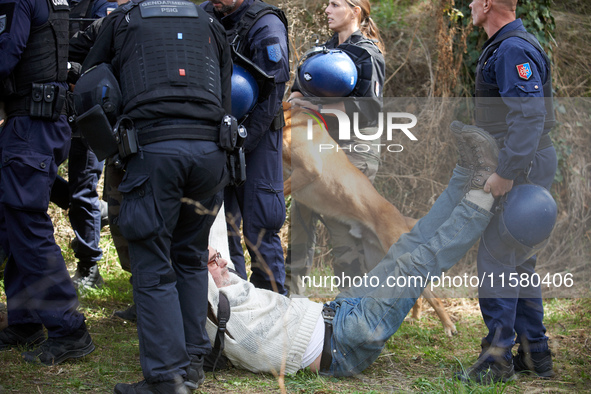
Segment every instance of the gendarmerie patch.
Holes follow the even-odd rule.
[[[140,3],[140,12],[142,18],[159,17],[198,17],[196,6],[194,4],[187,1],[177,0],[147,0]]]

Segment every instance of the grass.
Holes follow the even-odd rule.
[[[474,362],[479,350],[480,339],[485,332],[476,299],[446,299],[445,304],[460,333],[452,338],[445,337],[440,323],[433,311],[428,308],[419,321],[405,321],[397,333],[390,339],[378,360],[360,376],[337,379],[303,371],[285,378],[284,389],[291,393],[425,392],[490,393],[554,392],[591,392],[591,324],[591,299],[545,299],[546,316],[545,321],[551,341],[557,376],[549,381],[523,375],[515,382],[486,386],[459,383],[452,379],[453,372],[466,368]],[[0,393],[109,393],[118,382],[134,382],[142,379],[136,330],[135,324],[125,322],[112,316],[114,310],[126,308],[133,300],[128,274],[119,268],[114,248],[107,227],[102,234],[102,245],[105,252],[100,267],[106,283],[102,289],[79,293],[80,309],[84,314],[97,349],[86,358],[51,367],[34,366],[22,362],[19,349],[0,352]],[[234,369],[207,374],[206,382],[198,391],[204,393],[219,393],[224,392],[247,393],[276,392],[282,389],[276,377]],[[54,210],[51,217],[56,217],[56,237],[62,248],[71,274],[75,269],[74,256],[68,247],[71,231],[64,215]]]

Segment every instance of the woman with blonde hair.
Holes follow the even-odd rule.
[[[307,61],[319,55],[305,56],[288,100],[293,106],[306,108],[320,112],[324,117],[329,133],[346,154],[349,160],[373,182],[378,169],[380,159],[379,144],[379,137],[370,141],[359,138],[353,130],[354,116],[358,119],[356,125],[359,133],[367,136],[376,135],[379,115],[382,109],[382,102],[385,67],[383,52],[383,44],[377,26],[370,16],[371,6],[369,0],[330,0],[325,10],[329,27],[335,34],[324,44],[325,50],[321,51],[317,48],[311,52],[342,51],[350,57],[356,69],[356,84],[346,97],[320,98],[321,94],[313,94],[305,87],[318,83],[324,83],[330,92],[333,85],[330,81],[315,79],[313,73],[304,73],[303,79],[300,71],[304,71]],[[335,275],[361,275],[369,270],[384,256],[366,240],[355,238],[349,233],[350,227],[333,219],[324,218],[323,221],[329,230],[333,249]],[[292,277],[292,292],[302,293],[296,280],[298,276],[307,274],[312,264],[310,251],[314,244],[313,225],[316,221],[315,214],[306,208],[292,201],[291,212],[292,221],[290,250],[287,258],[290,265],[286,264],[287,274]],[[323,112],[322,109],[336,109],[348,114],[351,121],[351,139],[339,139],[339,125],[336,117]],[[329,59],[324,64],[329,75],[337,65]],[[363,143],[363,148],[356,151],[355,145]],[[335,74],[341,71],[334,69]]]

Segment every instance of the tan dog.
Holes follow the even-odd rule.
[[[367,177],[350,162],[343,151],[332,149],[319,153],[320,144],[337,144],[322,127],[314,123],[312,140],[308,140],[308,119],[312,119],[299,108],[291,109],[290,103],[283,104],[286,125],[283,130],[284,193],[316,212],[332,217],[351,225],[351,233],[360,236],[366,236],[369,231],[379,242],[384,255],[402,234],[410,230],[417,220],[402,215],[400,211],[377,192]],[[446,334],[450,336],[458,332],[451,321],[440,300],[434,296],[429,288],[425,288],[423,295],[433,307],[441,320]],[[419,318],[421,303],[417,301],[412,314],[412,318]]]

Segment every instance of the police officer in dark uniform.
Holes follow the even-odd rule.
[[[9,327],[0,332],[0,350],[17,345],[35,345],[44,339],[43,325],[48,329],[48,339],[35,350],[23,353],[26,361],[50,365],[60,363],[70,358],[84,357],[95,349],[86,327],[84,316],[77,311],[78,300],[59,248],[53,237],[53,226],[47,212],[51,187],[56,177],[58,165],[66,159],[70,143],[70,131],[64,111],[67,65],[68,5],[65,0],[1,0],[0,5],[0,100],[5,102],[7,121],[0,138],[0,244],[8,256],[5,272],[5,290],[7,298]]]
[[[208,234],[215,217],[213,212],[222,202],[221,190],[227,182],[226,153],[218,146],[222,118],[231,112],[231,57],[222,26],[199,7],[185,0],[142,0],[132,1],[120,6],[104,19],[98,36],[83,65],[83,71],[94,65],[110,63],[120,84],[123,100],[123,114],[135,123],[139,151],[126,159],[124,178],[118,189],[124,194],[118,223],[124,236],[129,242],[134,294],[138,315],[138,332],[141,364],[145,380],[134,384],[116,384],[115,393],[156,392],[189,392],[187,387],[196,388],[204,379],[202,367],[203,358],[211,349],[205,326],[207,311],[207,288]]]
[[[122,199],[121,193],[117,189],[123,178],[124,172],[115,159],[110,158],[106,160],[104,174],[104,183],[103,200],[108,204],[108,220],[110,233],[117,252],[121,267],[126,271],[131,272],[131,266],[129,258],[128,243],[122,235],[119,228],[118,221],[120,206]],[[94,21],[86,28],[74,34],[70,40],[69,59],[74,62],[80,63],[84,62],[98,35],[104,20],[101,18]],[[91,282],[100,276],[97,266],[97,270],[89,269],[89,276],[83,278],[93,279],[86,282]],[[135,322],[135,304],[131,310],[132,314],[124,313]],[[127,1],[121,0],[117,0],[118,5],[125,3]],[[118,316],[121,311],[117,311],[114,315]]]
[[[515,16],[516,0],[474,0],[470,6],[474,25],[484,28],[489,38],[485,45],[477,66],[476,75],[475,115],[476,125],[485,129],[497,139],[501,147],[497,169],[484,186],[484,191],[492,193],[496,197],[501,197],[510,191],[514,185],[533,183],[550,189],[557,166],[557,155],[548,134],[555,122],[552,100],[550,61],[533,35],[526,33],[522,21]],[[477,258],[479,275],[492,275],[495,280],[486,282],[479,289],[480,308],[489,332],[482,340],[482,351],[477,363],[458,377],[484,382],[512,380],[515,372],[528,370],[545,377],[553,376],[552,358],[543,321],[543,308],[540,286],[534,286],[536,256],[519,262],[519,251],[499,238],[499,232],[490,227],[495,223],[494,218],[482,237]],[[507,286],[510,277],[520,277],[517,286]],[[519,344],[517,355],[513,357],[511,351],[515,343]]]
[[[283,250],[278,233],[285,220],[285,201],[283,191],[282,152],[282,110],[281,105],[286,83],[289,79],[289,67],[286,19],[279,9],[258,0],[211,0],[200,5],[209,13],[220,21],[226,30],[228,39],[240,54],[251,61],[267,74],[274,77],[275,86],[267,99],[257,104],[243,124],[249,133],[243,146],[246,154],[246,183],[239,187],[231,186],[226,188],[224,198],[226,214],[233,219],[228,220],[229,239],[231,258],[239,274],[246,279],[246,270],[239,231],[241,219],[247,248],[251,257],[252,274],[250,280],[255,286],[286,294]],[[267,267],[273,277],[268,276]]]
[[[377,27],[371,17],[370,3],[366,0],[331,0],[325,11],[329,20],[329,26],[335,33],[323,46],[330,50],[334,49],[341,50],[353,60],[357,74],[357,81],[352,90],[345,99],[332,97],[319,100],[313,98],[320,95],[315,91],[320,91],[335,95],[329,86],[312,92],[305,88],[305,84],[311,85],[315,83],[314,77],[308,82],[296,78],[289,101],[294,105],[318,110],[334,108],[350,114],[355,113],[359,115],[359,130],[366,135],[373,135],[377,126],[378,116],[382,109],[382,102],[385,67],[382,42]],[[333,219],[324,217],[323,222],[329,230],[335,261],[333,268],[337,276],[344,274],[351,276],[362,275],[372,269],[383,256],[382,252],[369,242],[353,237],[350,233],[350,226]],[[315,239],[314,229],[318,216],[309,209],[292,200],[291,210],[290,249],[288,253],[292,292],[299,293],[303,291],[297,279],[303,275],[308,275],[312,265]],[[341,140],[338,135],[339,126],[335,116],[325,116],[329,133],[344,151],[350,161],[373,182],[379,166],[380,154],[376,147],[380,140],[371,142],[372,150],[358,152],[354,149],[355,143],[368,143],[355,137],[349,140]],[[335,66],[328,59],[325,65],[328,69]],[[311,51],[313,56],[318,47]]]
[[[75,256],[78,260],[76,271],[72,279],[75,286],[82,289],[96,287],[101,287],[104,281],[99,271],[98,263],[102,257],[102,250],[99,246],[102,216],[101,203],[97,191],[97,185],[103,169],[104,162],[98,160],[95,154],[89,148],[73,124],[73,135],[69,154],[68,167],[70,205],[69,216],[71,224],[76,236],[76,240],[73,244]],[[70,35],[73,35],[94,20],[105,17],[108,13],[116,8],[116,3],[105,0],[82,0],[76,2],[72,0],[70,4],[71,8],[70,17]]]

